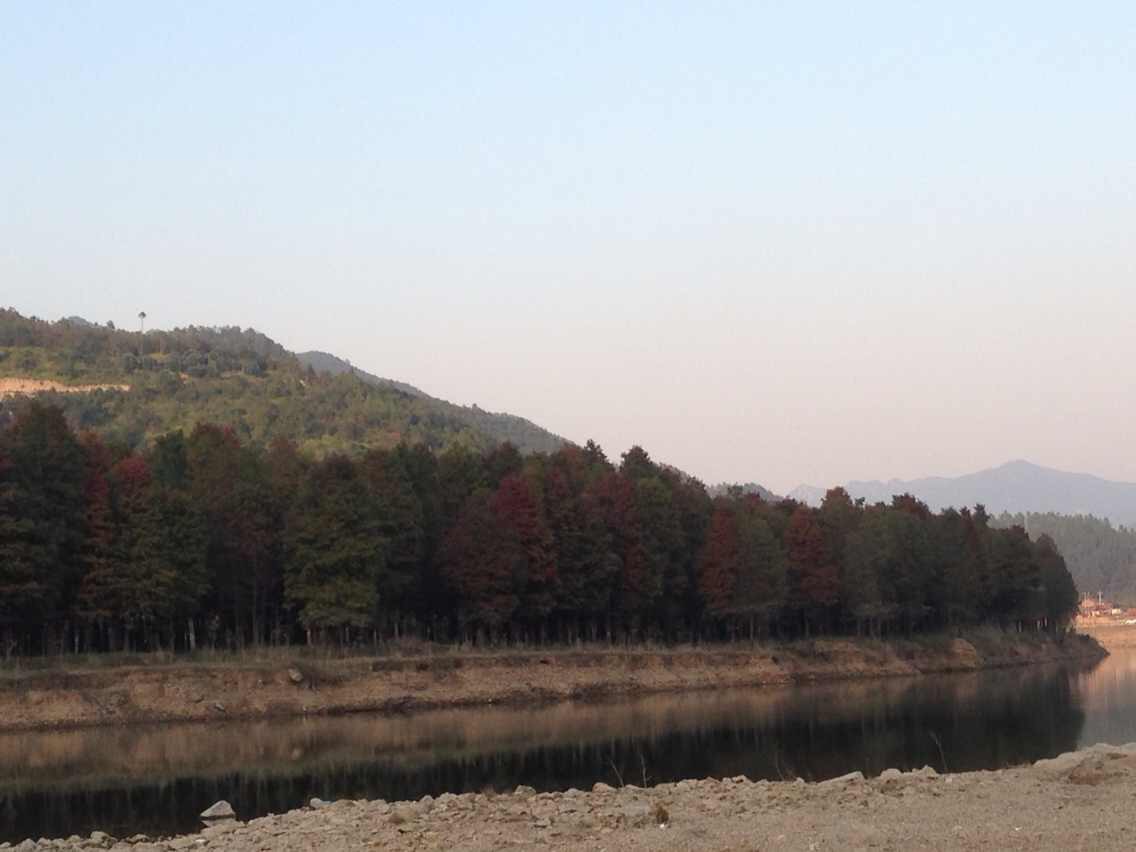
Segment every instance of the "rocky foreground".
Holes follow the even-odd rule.
[[[1123,746],[1099,745],[1024,767],[999,771],[941,775],[930,768],[904,773],[891,769],[870,780],[857,773],[819,783],[750,781],[743,777],[686,781],[645,789],[597,784],[593,790],[538,794],[526,787],[507,795],[447,794],[414,802],[355,801],[313,802],[309,807],[246,822],[222,818],[196,835],[164,839],[137,837],[119,840],[97,832],[88,837],[0,844],[0,850],[103,849],[130,852],[201,849],[276,852],[284,850],[442,849],[703,850],[773,849],[798,850],[891,849],[965,850],[1034,849],[1131,850],[1136,844],[1131,808],[1136,794],[1136,743]]]

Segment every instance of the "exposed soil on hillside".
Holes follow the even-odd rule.
[[[119,843],[103,834],[15,846],[22,850],[100,848],[138,852],[190,849],[261,850],[482,850],[515,849],[627,850],[736,850],[740,849],[829,850],[866,849],[909,850],[1131,850],[1131,803],[1136,792],[1136,744],[1120,747],[1102,745],[1010,770],[940,775],[929,767],[904,774],[892,768],[868,781],[859,772],[820,783],[750,781],[743,777],[678,782],[645,789],[597,784],[593,790],[537,794],[528,787],[509,795],[445,794],[412,802],[355,801],[323,802],[314,799],[309,807],[249,821],[223,820],[199,834],[165,840],[137,837]]]
[[[26,396],[46,392],[71,393],[85,393],[100,390],[114,390],[129,391],[131,386],[123,384],[84,384],[68,385],[56,381],[24,378],[0,378],[0,399],[13,396]]]
[[[9,671],[0,674],[0,731],[139,722],[208,720],[371,711],[402,712],[417,709],[514,703],[525,704],[693,689],[755,686],[849,678],[904,676],[1103,656],[1105,652],[1094,640],[1079,635],[1058,643],[1042,635],[981,632],[969,638],[934,637],[886,643],[845,638],[749,646],[711,646],[673,650],[599,650],[479,654],[459,653],[412,657],[357,658],[317,663],[283,659],[268,663],[184,663],[170,665]]]

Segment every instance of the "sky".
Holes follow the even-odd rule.
[[[49,319],[75,314],[132,328],[141,309],[158,328],[193,324],[254,326],[294,350],[322,349],[451,401],[520,414],[579,443],[593,437],[615,458],[632,444],[707,481],[757,481],[777,490],[863,479],[958,474],[1015,459],[1136,481],[1136,37],[1136,5],[1130,2],[590,3],[103,2],[0,3],[0,304]]]

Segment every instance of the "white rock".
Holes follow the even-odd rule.
[[[235,812],[230,804],[226,801],[222,800],[215,803],[200,814],[201,819],[205,820],[224,819],[231,819],[236,816]]]
[[[818,784],[818,788],[823,789],[829,789],[837,787],[842,787],[848,784],[860,782],[865,780],[863,773],[859,771],[855,771],[822,782]]]

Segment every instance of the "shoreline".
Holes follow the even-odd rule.
[[[973,671],[1039,663],[1099,659],[1109,652],[1094,638],[1077,633],[1060,644],[1044,634],[1019,634],[977,629],[954,638],[943,634],[888,641],[839,638],[669,649],[584,649],[357,658],[314,662],[300,658],[242,662],[184,662],[171,665],[59,670],[49,669],[0,673],[0,732],[47,730],[171,722],[210,722],[373,712],[393,715],[421,710],[486,706],[537,706],[564,701],[594,701],[690,690],[765,686]]]
[[[160,839],[138,835],[122,841],[97,831],[88,837],[0,844],[0,849],[110,849],[116,852],[163,852],[187,849],[265,850],[444,849],[494,850],[502,848],[596,850],[774,848],[790,850],[829,850],[868,847],[963,850],[1056,848],[1108,850],[1131,849],[1129,807],[1136,790],[1136,744],[1113,746],[1101,744],[1021,767],[941,775],[930,767],[904,772],[891,768],[868,780],[859,771],[813,784],[802,781],[752,781],[743,777],[683,781],[646,788],[597,784],[589,791],[542,793],[520,786],[512,794],[447,794],[402,802],[371,800],[310,801],[309,806],[240,823],[239,819],[218,820],[196,834]]]

